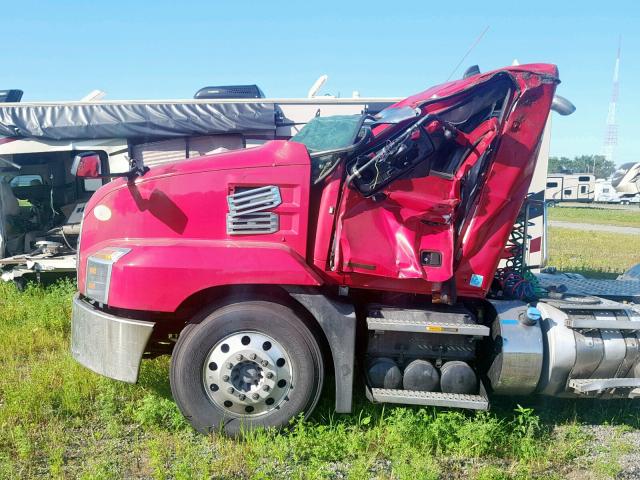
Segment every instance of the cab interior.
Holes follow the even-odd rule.
[[[4,252],[0,252],[0,258],[32,252],[36,247],[35,243],[42,240],[59,242],[67,249],[75,249],[79,228],[80,218],[74,214],[102,184],[102,180],[77,178],[70,173],[75,152],[71,151],[18,154],[3,157],[4,161],[0,162],[0,191],[2,195],[0,206],[0,214],[4,235]]]

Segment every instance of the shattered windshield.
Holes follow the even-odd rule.
[[[365,115],[339,115],[324,117],[316,117],[304,126],[298,134],[292,137],[290,141],[304,144],[311,155],[311,167],[312,183],[318,183],[331,173],[339,163],[341,156],[336,150],[344,149],[354,144],[360,132]],[[321,152],[329,152],[323,156]],[[317,153],[321,155],[312,155]]]
[[[310,153],[345,148],[353,144],[360,130],[362,123],[363,115],[336,115],[338,116],[316,117],[304,126],[298,134],[291,138],[291,141],[304,144]]]
[[[292,137],[290,141],[304,144],[311,155],[312,179],[313,183],[318,183],[334,170],[345,152],[341,150],[353,145],[358,141],[365,138],[366,132],[373,126],[381,124],[397,124],[415,118],[419,115],[420,110],[409,107],[399,107],[384,110],[374,117],[363,115],[341,115],[322,117],[316,117],[304,126],[298,134]],[[327,152],[326,156],[321,152]]]

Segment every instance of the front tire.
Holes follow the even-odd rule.
[[[286,306],[266,301],[243,301],[218,308],[190,325],[181,333],[173,353],[170,376],[172,393],[179,408],[195,429],[203,433],[219,430],[232,436],[257,427],[282,428],[300,413],[310,414],[317,402],[322,388],[324,370],[320,348],[313,334],[296,313]]]

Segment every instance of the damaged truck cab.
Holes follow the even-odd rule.
[[[555,65],[535,64],[502,69],[438,86],[406,99],[373,116],[365,114],[315,118],[289,141],[273,141],[252,149],[201,157],[157,167],[144,174],[114,181],[98,190],[86,205],[80,241],[78,289],[73,308],[72,353],[79,362],[100,374],[135,383],[143,356],[172,351],[171,389],[180,409],[198,431],[221,428],[229,433],[256,426],[280,427],[302,412],[309,415],[318,400],[326,371],[334,370],[337,412],[350,412],[354,385],[362,382],[371,401],[487,409],[489,394],[627,395],[640,385],[635,369],[640,350],[635,327],[640,318],[618,303],[599,301],[577,305],[565,298],[528,304],[522,299],[499,299],[497,273],[500,262],[514,253],[507,245],[527,198],[544,129],[559,80]]]

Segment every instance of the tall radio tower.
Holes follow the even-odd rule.
[[[603,149],[603,153],[606,159],[606,160],[613,161],[618,139],[618,126],[616,122],[616,108],[618,99],[619,85],[620,44],[620,39],[619,42],[614,70],[612,93],[608,111]]]

